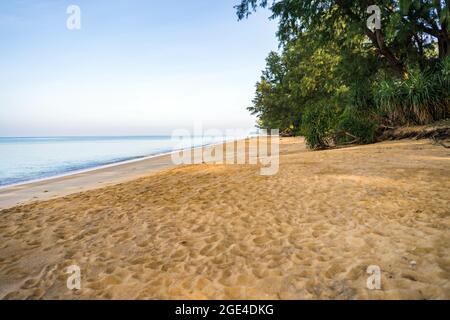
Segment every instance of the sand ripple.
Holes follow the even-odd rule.
[[[425,141],[404,141],[320,152],[308,152],[300,140],[283,139],[281,149],[282,153],[280,173],[272,177],[261,177],[256,166],[188,166],[167,170],[132,182],[77,194],[54,200],[17,207],[0,212],[0,298],[15,299],[207,299],[364,299],[369,298],[392,299],[450,299],[450,162],[449,151]],[[366,267],[377,264],[382,269],[382,291],[373,291],[366,289]],[[74,264],[81,266],[82,289],[75,292],[67,290],[65,268]]]

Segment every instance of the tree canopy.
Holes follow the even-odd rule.
[[[450,36],[449,1],[430,0],[376,1],[380,11],[381,29],[369,28],[367,22],[371,14],[368,10],[371,1],[353,0],[318,1],[314,0],[243,0],[236,7],[238,18],[245,19],[260,7],[271,9],[273,19],[277,19],[279,23],[277,35],[280,43],[280,52],[272,52],[268,55],[266,68],[256,86],[256,94],[249,111],[259,116],[259,125],[264,128],[278,128],[282,130],[305,135],[311,147],[320,148],[336,143],[361,142],[372,142],[376,132],[381,126],[414,123],[425,123],[447,117],[449,113],[449,76]]]

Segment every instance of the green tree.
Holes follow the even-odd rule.
[[[380,8],[383,28],[379,30],[370,30],[367,26],[367,9],[373,2],[365,0],[329,0],[325,1],[309,0],[275,0],[270,2],[266,0],[242,0],[236,8],[239,19],[247,17],[260,6],[269,7],[273,14],[272,18],[279,19],[279,26],[278,35],[282,44],[294,38],[300,33],[318,31],[323,39],[333,38],[337,41],[347,42],[356,34],[365,34],[369,40],[376,54],[383,58],[394,72],[400,75],[407,72],[406,65],[411,62],[423,62],[433,53],[434,43],[438,44],[436,52],[441,59],[450,55],[450,36],[449,1],[435,0],[406,0],[400,1],[388,0],[376,1]]]
[[[373,141],[376,128],[382,124],[424,123],[439,119],[448,115],[449,104],[445,76],[445,64],[450,54],[450,36],[449,1],[424,0],[404,1],[383,0],[378,2],[381,12],[381,30],[372,30],[367,27],[369,1],[339,0],[332,1],[302,0],[243,0],[236,7],[238,19],[246,18],[259,7],[268,7],[272,12],[272,18],[278,20],[279,24],[277,35],[280,41],[280,53],[271,52],[267,60],[267,65],[256,87],[256,96],[249,110],[259,117],[261,127],[268,128],[291,129],[296,133],[304,134],[311,147],[324,147],[331,144],[354,142],[368,143]]]

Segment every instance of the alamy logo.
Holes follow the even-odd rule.
[[[376,5],[372,5],[367,8],[367,14],[371,14],[368,19],[367,22],[367,28],[373,31],[377,30],[381,30],[381,9]]]
[[[372,265],[367,268],[367,273],[371,275],[367,280],[367,288],[370,290],[381,290],[381,270],[379,266]]]
[[[194,130],[194,134],[187,130],[177,130],[173,132],[172,139],[175,151],[171,154],[172,161],[174,165],[207,164],[220,165],[225,164],[230,165],[237,164],[242,165],[246,164],[255,165],[261,165],[260,172],[261,175],[268,176],[277,174],[279,169],[279,130],[271,130],[269,136],[266,130],[262,130],[258,136],[245,140],[246,135],[244,130],[227,130],[225,135],[219,130],[211,129],[204,132],[198,125]],[[205,141],[208,140],[214,140],[217,144],[213,145],[203,146]],[[201,146],[195,148],[195,144]]]
[[[80,30],[81,28],[81,10],[79,6],[75,5],[70,5],[69,7],[68,5],[66,12],[69,16],[67,19],[66,25],[68,30]]]
[[[81,270],[79,266],[75,265],[71,265],[66,269],[66,273],[70,275],[67,280],[67,288],[70,290],[80,290],[81,288]]]

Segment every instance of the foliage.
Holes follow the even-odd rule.
[[[360,114],[352,112],[351,108],[348,108],[341,117],[341,118],[337,126],[337,142],[341,144],[350,143],[373,143],[375,140],[376,122],[371,119],[364,116]]]
[[[332,142],[332,137],[334,136],[334,132],[337,109],[335,105],[329,101],[321,101],[314,105],[310,105],[305,111],[301,133],[305,136],[308,146],[315,149],[322,149],[328,147]]]
[[[448,1],[424,0],[381,0],[376,3],[381,8],[382,30],[372,30],[367,27],[369,1],[361,0],[242,0],[236,8],[239,19],[246,18],[259,7],[269,8],[272,12],[272,18],[279,21],[278,35],[280,43],[280,52],[273,52],[268,55],[266,68],[256,86],[256,94],[249,111],[258,116],[260,128],[277,128],[304,135],[312,148],[322,148],[332,145],[352,142],[369,143],[374,141],[376,128],[382,124],[397,125],[417,123],[421,124],[445,118],[449,115],[450,97],[450,25]]]
[[[450,59],[446,58],[434,71],[421,72],[417,70],[411,71],[407,79],[401,81],[389,79],[383,80],[375,85],[374,96],[378,107],[381,112],[385,112],[393,123],[404,124],[425,124],[445,118],[449,115],[449,94],[448,67]]]

